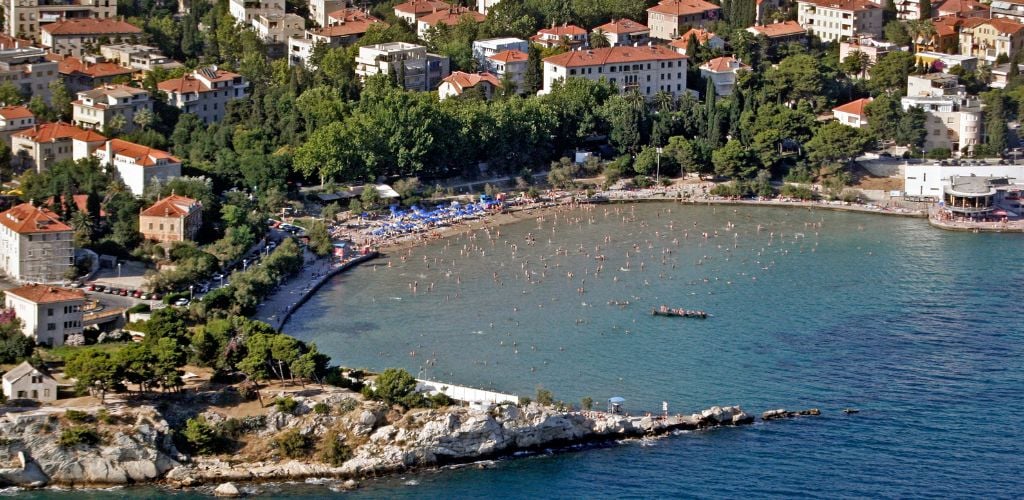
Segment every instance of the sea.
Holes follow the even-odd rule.
[[[257,485],[256,497],[319,498],[336,495],[373,498],[796,498],[1020,498],[1024,492],[1024,401],[1024,235],[948,232],[930,227],[923,219],[809,209],[645,203],[595,206],[526,217],[520,223],[471,231],[412,250],[397,251],[333,279],[290,320],[284,331],[316,345],[341,365],[376,370],[399,366],[422,378],[535,398],[540,388],[575,406],[588,397],[602,409],[610,397],[624,397],[626,411],[689,413],[714,405],[739,405],[755,415],[770,409],[821,409],[821,416],[535,453],[466,466],[364,481],[356,492],[341,492],[333,482]],[[80,498],[199,496],[205,491],[171,492],[151,487],[73,493]],[[709,319],[655,317],[650,312],[661,305],[707,311]],[[66,491],[16,493],[31,498],[68,497]]]

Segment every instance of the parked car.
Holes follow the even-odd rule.
[[[129,291],[126,289],[121,289],[118,294],[118,295],[123,296],[127,296],[129,295]]]
[[[95,284],[96,283],[90,283],[87,289],[89,292],[96,291],[97,287]]]
[[[115,294],[119,293],[119,289],[118,289],[114,287],[110,287],[105,290],[105,293],[110,294]]]
[[[190,301],[188,298],[187,298],[182,297],[175,301],[174,305],[183,307],[189,305]]]
[[[162,294],[158,293],[159,292],[155,292],[149,295],[149,300],[159,300],[162,298]]]

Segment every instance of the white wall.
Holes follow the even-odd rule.
[[[905,174],[905,185],[904,190],[907,196],[930,196],[941,199],[943,186],[949,185],[951,176],[966,176],[975,175],[981,177],[993,176],[998,177],[1009,177],[1012,182],[1024,183],[1024,165],[1010,165],[942,166],[938,164],[909,164],[904,167]]]

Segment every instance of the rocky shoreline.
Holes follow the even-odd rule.
[[[286,414],[270,408],[257,435],[268,439],[288,431],[322,440],[327,436],[339,436],[351,450],[351,455],[337,467],[311,459],[286,459],[269,449],[260,460],[233,460],[229,457],[189,457],[176,449],[168,423],[155,408],[146,406],[119,410],[114,414],[120,424],[102,429],[105,439],[97,444],[60,445],[61,433],[72,426],[55,414],[29,413],[3,416],[0,425],[0,485],[33,488],[56,486],[75,488],[154,483],[173,488],[223,486],[219,494],[229,496],[240,494],[234,483],[304,480],[317,477],[344,480],[348,487],[354,487],[357,479],[512,456],[519,453],[667,434],[680,430],[695,430],[752,424],[756,417],[735,406],[716,406],[691,415],[661,416],[628,416],[592,411],[563,411],[533,403],[524,406],[504,405],[487,410],[458,407],[412,411],[402,414],[375,402],[362,403],[356,409],[337,415],[325,415],[312,411],[313,400],[301,401],[298,411]],[[793,412],[771,410],[762,415],[763,421],[821,414],[816,410]]]

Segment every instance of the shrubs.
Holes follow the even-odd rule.
[[[70,421],[74,423],[85,423],[92,422],[95,420],[93,416],[86,412],[81,411],[72,409],[68,409],[65,413],[65,418]]]
[[[811,200],[815,198],[815,194],[809,187],[801,185],[785,184],[780,188],[780,195],[784,197],[800,199],[801,200]]]
[[[298,402],[289,396],[282,398],[278,398],[275,402],[275,406],[278,411],[282,413],[294,414],[296,409],[298,408]]]
[[[335,467],[341,466],[346,461],[352,457],[352,450],[344,441],[342,436],[335,431],[328,434],[325,439],[323,447],[320,453],[320,460]]]
[[[80,445],[93,446],[100,442],[100,435],[94,429],[83,426],[74,426],[63,430],[59,438],[58,443],[60,446],[68,448]]]
[[[202,455],[214,453],[220,448],[221,436],[213,426],[209,424],[203,416],[199,416],[189,419],[186,423],[185,429],[181,432],[181,436],[189,450],[193,453]]]
[[[376,380],[375,389],[370,392],[371,397],[381,400],[390,405],[399,404],[407,408],[416,406],[413,396],[419,396],[416,392],[417,381],[406,370],[402,369],[389,368],[379,375]]]
[[[308,456],[312,443],[310,437],[302,434],[298,429],[290,429],[277,436],[274,440],[275,447],[285,456],[289,458],[300,458]]]
[[[314,405],[313,410],[316,414],[321,415],[328,415],[330,412],[330,406],[323,402],[319,402]]]
[[[346,398],[340,402],[338,406],[339,414],[343,415],[348,413],[359,407],[359,403],[356,399],[352,398]]]
[[[553,393],[549,390],[539,387],[538,386],[536,394],[536,400],[539,404],[547,406],[552,405],[554,401],[553,397]]]

